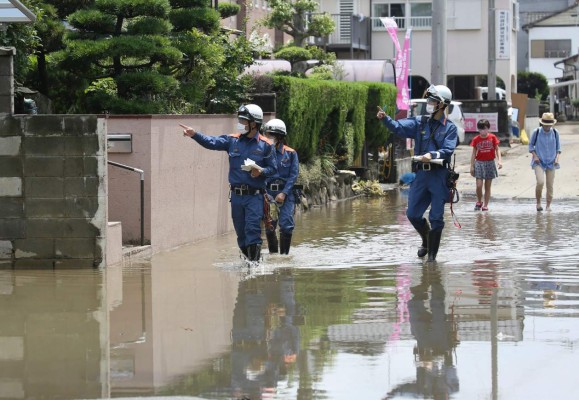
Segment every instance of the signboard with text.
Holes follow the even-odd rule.
[[[496,10],[495,18],[496,30],[496,59],[501,60],[510,59],[510,37],[511,33],[510,22],[510,12],[507,10]]]
[[[477,132],[477,122],[482,119],[487,119],[490,123],[490,132],[499,132],[498,125],[498,113],[496,112],[494,113],[464,113],[464,117],[465,129],[466,132]]]

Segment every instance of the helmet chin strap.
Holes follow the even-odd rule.
[[[439,111],[443,111],[446,107],[446,105],[442,102],[439,101],[435,109],[431,114],[433,116],[439,112]],[[442,104],[442,108],[441,106]]]

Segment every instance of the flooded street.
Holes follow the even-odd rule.
[[[385,198],[342,201],[298,216],[290,256],[266,255],[260,266],[248,267],[241,262],[233,233],[155,256],[150,260],[100,271],[0,271],[0,399],[73,399],[168,396],[210,399],[355,399],[374,400],[405,398],[468,399],[577,399],[576,367],[579,360],[579,235],[576,223],[579,201],[555,202],[551,212],[536,213],[533,201],[493,200],[489,212],[473,212],[473,199],[463,199],[453,207],[461,228],[454,227],[449,208],[437,263],[429,266],[416,257],[419,237],[405,218],[406,192],[392,191]]]

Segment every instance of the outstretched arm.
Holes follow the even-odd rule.
[[[392,132],[398,136],[409,138],[416,139],[418,129],[417,128],[419,124],[418,120],[415,118],[408,118],[397,121],[388,116],[379,106],[378,109],[377,118]]]
[[[212,150],[219,150],[224,151],[228,150],[229,146],[229,138],[227,135],[217,136],[219,137],[212,136],[208,136],[201,133],[188,126],[182,124],[178,124],[183,128],[183,135],[191,138],[197,142],[203,147]]]

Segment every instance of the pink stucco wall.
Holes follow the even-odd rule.
[[[236,119],[234,115],[189,115],[185,116],[110,116],[107,121],[108,133],[133,133],[133,152],[128,154],[108,153],[109,160],[145,170],[145,238],[151,242],[154,253],[228,232],[232,230],[228,197],[228,161],[226,152],[206,150],[190,139],[183,136],[179,123],[191,126],[197,130],[212,135],[234,133]],[[122,221],[123,241],[138,241],[140,237],[140,185],[139,174],[108,166],[109,221]]]
[[[185,375],[203,371],[209,362],[230,351],[231,342],[230,333],[233,328],[233,317],[240,276],[224,269],[214,267],[223,251],[231,251],[231,238],[224,237],[212,241],[213,247],[205,246],[201,243],[183,247],[177,251],[158,253],[152,257],[150,273],[135,269],[126,270],[119,266],[109,268],[106,274],[113,274],[113,279],[107,279],[107,291],[110,303],[110,343],[111,349],[111,371],[133,372],[125,375],[111,374],[111,393],[116,397],[128,393],[135,393],[140,389],[145,393],[171,384]]]

